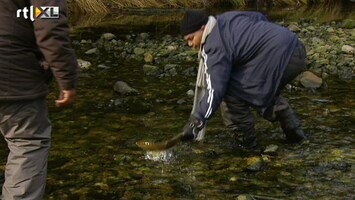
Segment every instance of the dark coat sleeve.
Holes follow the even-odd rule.
[[[222,42],[212,33],[207,40],[207,41],[202,50],[202,57],[204,61],[205,67],[205,74],[207,85],[207,90],[199,105],[198,118],[204,121],[210,118],[217,109],[223,99],[227,89],[232,67],[232,63],[231,58],[226,51],[224,47]]]
[[[32,5],[36,7],[47,6],[58,6],[60,11],[58,19],[46,19],[36,18],[34,22],[34,28],[36,39],[37,44],[44,57],[44,61],[50,68],[59,85],[60,89],[64,89],[67,90],[75,88],[77,84],[77,72],[78,66],[76,58],[74,51],[71,46],[69,35],[69,28],[67,22],[67,6],[65,0],[31,0]]]

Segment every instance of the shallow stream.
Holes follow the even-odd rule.
[[[355,83],[353,79],[346,82],[333,77],[326,79],[327,87],[313,91],[294,87],[286,91],[285,95],[296,110],[303,124],[307,136],[309,140],[300,145],[286,144],[279,124],[272,124],[258,117],[256,125],[261,151],[274,146],[278,149],[271,154],[265,153],[240,151],[233,148],[231,135],[226,132],[218,111],[209,122],[206,138],[203,143],[189,143],[181,144],[171,151],[168,159],[155,161],[147,159],[146,153],[135,145],[136,141],[143,139],[161,140],[167,139],[180,132],[189,116],[193,98],[185,93],[194,88],[195,76],[185,76],[181,71],[198,63],[190,62],[182,63],[177,75],[160,77],[145,75],[142,68],[144,63],[140,60],[124,62],[111,54],[84,55],[88,48],[80,45],[74,45],[79,58],[89,60],[95,66],[81,72],[76,105],[70,108],[62,109],[54,107],[55,91],[50,95],[48,103],[53,124],[53,143],[48,166],[47,199],[65,200],[120,199],[235,199],[239,196],[245,194],[254,199],[355,199],[355,148],[354,144],[355,120]],[[73,36],[73,40],[97,40],[104,32],[112,32],[124,40],[128,31],[121,33],[118,28],[97,28],[93,27],[82,29]],[[138,90],[138,94],[126,96],[119,95],[112,89],[115,82],[120,80],[127,82],[130,86]],[[4,167],[7,153],[5,141],[0,140],[0,166]],[[164,37],[155,31],[150,31],[150,35],[154,38]],[[104,62],[108,67],[96,67]]]

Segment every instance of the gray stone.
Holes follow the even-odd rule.
[[[137,48],[139,47],[135,48],[134,47],[134,51],[135,55],[139,56],[144,54],[145,52],[146,51],[142,48]]]
[[[113,39],[117,37],[113,34],[111,33],[105,33],[101,35],[101,39],[107,40],[108,41]]]
[[[183,99],[179,99],[177,102],[177,104],[181,105],[182,104],[186,103],[187,102]]]
[[[143,70],[144,74],[149,75],[158,75],[159,73],[159,67],[152,65],[145,64],[143,67]]]
[[[355,51],[353,47],[349,45],[343,45],[342,48],[342,52],[348,53],[349,54],[353,54]]]
[[[88,61],[83,60],[81,59],[77,59],[78,65],[80,69],[88,69],[92,64]]]
[[[120,94],[124,95],[135,94],[139,92],[135,89],[131,87],[126,83],[122,81],[117,81],[114,86],[114,91],[118,92]]]
[[[194,96],[194,90],[188,90],[187,93],[188,96]]]

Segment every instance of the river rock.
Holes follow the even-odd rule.
[[[300,83],[306,88],[315,89],[321,87],[323,80],[322,79],[311,72],[309,71],[305,71],[307,72],[303,72],[300,76]]]
[[[81,59],[77,59],[78,65],[80,69],[88,69],[92,64],[88,61],[83,60]]]
[[[146,51],[142,48],[137,47],[137,48],[134,49],[134,51],[135,55],[139,56],[144,54],[145,52]]]
[[[97,48],[93,48],[88,50],[84,53],[88,55],[96,54],[98,51],[98,49]]]
[[[186,103],[186,100],[182,99],[179,99],[177,102],[177,104],[181,105],[182,104]]]
[[[117,37],[113,34],[111,33],[105,33],[101,35],[101,39],[107,40],[108,41],[113,39]]]
[[[144,74],[149,75],[159,75],[159,67],[152,65],[145,64],[143,67],[143,70]]]
[[[255,199],[251,196],[247,194],[241,194],[243,195],[239,195],[236,199],[237,200],[251,200]]]
[[[330,33],[334,33],[335,32],[334,28],[330,27],[329,28],[328,27],[326,31]]]
[[[263,161],[261,157],[253,156],[255,157],[250,157],[246,159],[246,163],[247,165],[246,170],[251,171],[260,171],[263,165]]]
[[[265,148],[264,152],[265,154],[270,155],[277,155],[278,148],[280,148],[276,145],[269,145]]]
[[[355,19],[345,19],[343,23],[343,27],[346,28],[350,29],[355,28]],[[355,2],[354,0],[353,2]]]
[[[188,96],[194,96],[194,90],[190,89],[192,90],[188,90],[187,93]]]
[[[355,51],[353,47],[349,45],[343,45],[342,48],[342,52],[348,53],[349,54],[353,54]]]
[[[141,33],[140,32],[139,37],[140,39],[145,40],[149,39],[149,33],[143,33],[145,32]]]
[[[166,64],[164,67],[164,71],[167,75],[172,76],[176,76],[177,74],[177,69],[178,65],[176,64]]]
[[[343,68],[339,69],[338,74],[339,79],[343,80],[344,81],[349,81],[349,83],[352,79],[353,74],[352,69],[351,67],[341,67]]]
[[[173,45],[169,45],[168,47],[167,45],[167,50],[170,51],[176,51],[178,47]]]
[[[296,23],[294,24],[290,24],[288,27],[291,31],[296,32],[300,32],[301,31],[301,27],[300,29]]]
[[[149,52],[148,52],[144,54],[144,61],[147,63],[153,63],[154,59],[153,55]]]
[[[135,94],[139,92],[135,89],[131,87],[126,83],[122,81],[117,81],[114,86],[114,91],[115,91],[123,95]]]

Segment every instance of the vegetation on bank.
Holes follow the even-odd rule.
[[[257,4],[263,6],[299,6],[321,4],[330,6],[344,2],[348,0],[193,0],[195,1],[187,0],[68,0],[69,7],[72,12],[96,12],[104,13],[114,9],[142,8],[205,8],[226,7],[234,6],[235,7],[244,7]]]

